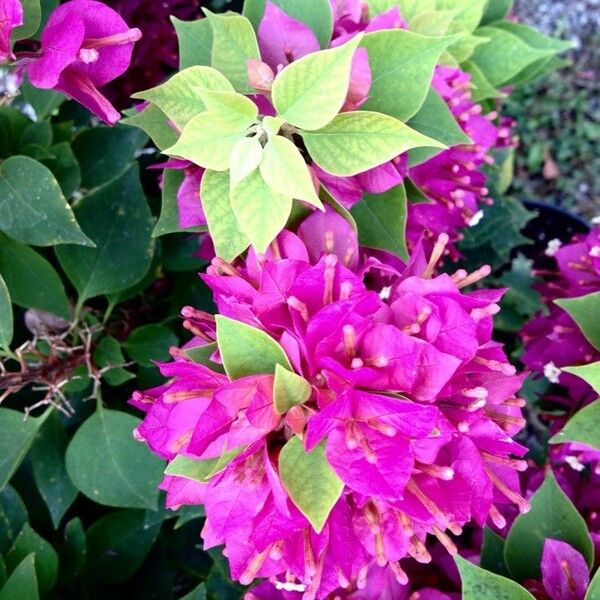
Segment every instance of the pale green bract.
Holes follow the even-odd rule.
[[[232,190],[239,185],[242,180],[258,168],[263,158],[263,148],[257,136],[251,137],[244,137],[239,140],[234,147],[231,156],[230,179],[230,189]]]
[[[279,458],[279,472],[282,482],[292,501],[307,518],[317,533],[321,532],[332,509],[342,494],[344,484],[328,463],[325,454],[325,441],[318,445],[310,452],[306,452],[301,441],[298,437],[292,437],[282,449]]]
[[[233,92],[234,88],[224,75],[215,69],[204,66],[194,66],[173,75],[167,82],[151,89],[134,94],[133,98],[146,100],[151,102],[163,112],[181,129],[195,116],[207,109],[202,99],[201,92],[208,90],[216,90]]]
[[[279,193],[291,196],[295,199],[302,200],[322,209],[323,206],[317,194],[309,169],[297,147],[289,140],[282,136],[272,136],[264,147],[264,156],[260,166],[260,172],[264,180],[270,188]]]
[[[419,133],[398,120],[383,114],[366,111],[340,113],[329,125],[319,130],[310,132],[305,131],[301,133],[309,154],[319,166],[329,173],[339,176],[352,176],[380,165],[413,148],[420,147],[445,148],[443,144]]]
[[[273,104],[280,116],[293,125],[302,129],[311,130],[319,129],[329,123],[340,111],[347,96],[354,53],[362,38],[362,33],[358,35],[339,47],[309,54],[292,63],[282,70],[273,83],[272,94]]]
[[[201,90],[200,94],[208,112],[218,115],[232,125],[239,123],[240,127],[244,127],[248,123],[254,122],[258,116],[258,109],[255,103],[245,96],[234,92],[224,91]]]
[[[231,192],[231,206],[236,217],[240,228],[249,239],[258,252],[264,253],[268,246],[285,226],[291,211],[293,199],[290,194],[281,194],[270,187],[265,181],[259,170],[256,170],[240,182]]]
[[[307,380],[293,372],[288,370],[277,364],[275,371],[275,375],[273,387],[273,399],[276,412],[283,415],[295,406],[300,405],[307,401],[311,394],[311,385]]]

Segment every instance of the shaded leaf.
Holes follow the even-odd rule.
[[[38,600],[39,596],[35,565],[35,555],[32,553],[25,557],[14,570],[0,591],[0,600]]]
[[[600,312],[600,291],[576,298],[564,299],[555,300],[555,303],[566,311],[573,319],[577,324],[586,338],[596,349],[600,350],[600,327],[597,319]]]
[[[600,428],[597,426],[600,421],[600,401],[595,401],[577,412],[567,423],[560,432],[554,435],[549,441],[550,444],[573,442],[583,444],[598,450],[600,450]],[[600,361],[594,365],[588,365],[588,367],[593,367],[595,371],[594,376],[599,389],[600,389]],[[571,373],[579,374],[572,368],[566,370]]]

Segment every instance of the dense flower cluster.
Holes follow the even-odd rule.
[[[449,240],[442,234],[429,261],[419,247],[403,272],[360,250],[354,234],[344,219],[332,211],[312,214],[295,233],[284,231],[265,256],[250,251],[246,261],[232,265],[215,258],[204,279],[213,291],[220,314],[262,329],[279,342],[297,373],[311,383],[308,401],[279,415],[273,403],[273,375],[263,374],[232,380],[176,352],[176,362],[160,366],[171,382],[154,390],[136,394],[132,402],[148,412],[136,435],[167,461],[180,455],[205,461],[232,452],[233,460],[205,484],[169,475],[163,483],[171,507],[189,503],[205,503],[207,519],[203,534],[206,548],[224,544],[234,578],[249,584],[256,576],[278,576],[301,587],[306,599],[325,597],[337,588],[367,587],[370,569],[388,569],[397,583],[406,584],[407,576],[397,562],[408,555],[423,563],[432,560],[424,542],[431,533],[453,554],[457,549],[446,532],[459,533],[467,522],[506,524],[499,508],[512,503],[525,512],[529,504],[519,494],[518,473],[526,464],[518,459],[526,450],[511,439],[524,426],[517,394],[523,379],[508,362],[499,344],[491,340],[492,322],[502,290],[461,291],[490,271],[434,276],[434,268]],[[317,532],[288,497],[278,469],[278,455],[285,442],[298,435],[309,452],[326,439],[326,459],[344,485],[342,496],[334,506],[322,531]],[[189,307],[183,310],[189,328],[197,334],[196,344],[215,340],[214,318]],[[370,289],[365,283],[376,272],[384,272],[392,285]]]

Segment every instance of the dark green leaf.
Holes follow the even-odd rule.
[[[65,96],[53,90],[37,88],[32,85],[26,76],[20,89],[24,99],[31,105],[38,119],[42,120],[51,115],[54,110],[60,106],[60,104],[66,100]]]
[[[61,280],[54,268],[46,259],[29,247],[14,240],[0,233],[0,274],[4,280],[9,290],[12,302],[24,308],[33,308],[45,311],[67,319],[70,313],[68,300]]]
[[[17,567],[16,567],[7,581],[0,591],[0,600],[39,600],[39,595],[36,575],[35,562],[35,557],[33,553],[25,557]]]
[[[145,133],[135,128],[117,125],[115,128],[99,127],[85,130],[78,134],[72,144],[73,151],[80,165],[82,177],[82,187],[89,189],[95,188],[123,175],[129,169],[137,151],[145,145],[148,139]]]
[[[486,526],[483,531],[483,542],[480,563],[481,568],[505,577],[510,577],[509,573],[504,560],[504,551],[505,541],[502,537]]]
[[[41,11],[40,0],[21,0],[21,4],[23,9],[23,24],[15,28],[11,33],[11,41],[17,41],[31,37],[38,31],[41,20]]]
[[[60,576],[61,580],[70,581],[79,574],[85,562],[87,552],[86,543],[86,536],[80,518],[75,518],[68,522],[65,528],[63,544],[60,549]]]
[[[139,510],[125,510],[111,513],[95,522],[87,532],[87,558],[85,568],[87,576],[103,583],[118,583],[126,580],[137,571],[150,551],[158,534],[162,520],[162,513],[151,513]]]
[[[169,349],[173,346],[178,345],[178,338],[171,330],[164,326],[151,324],[138,328],[132,332],[123,346],[131,358],[143,366],[152,366],[154,361],[168,361],[170,358]]]
[[[0,165],[0,229],[15,239],[30,244],[44,246],[60,244],[71,244],[92,245],[89,239],[81,230],[70,207],[64,197],[58,183],[49,169],[35,160],[25,156],[13,156]]]
[[[155,144],[161,150],[175,144],[178,138],[178,132],[168,123],[168,117],[157,106],[150,104],[140,112],[133,108],[133,114],[121,121],[122,124],[136,127],[148,134]]]
[[[141,508],[156,509],[158,497],[157,486],[161,479],[164,463],[150,452],[145,445],[136,441],[133,436],[133,430],[138,426],[140,421],[134,417],[122,412],[101,409],[94,414],[78,429],[67,450],[66,459],[67,471],[72,481],[81,492],[96,502],[104,505],[127,508]]]
[[[582,554],[590,567],[594,562],[594,548],[584,520],[557,483],[554,475],[550,473],[546,477],[544,483],[531,499],[531,511],[517,517],[507,537],[504,552],[505,561],[513,578],[521,582],[528,578],[540,579],[540,564],[545,540],[550,538],[567,542]]]
[[[151,238],[152,218],[140,184],[137,165],[133,165],[119,177],[86,196],[75,209],[75,213],[85,232],[96,244],[96,248],[77,248],[70,246],[58,248],[56,252],[61,265],[79,292],[80,301],[102,294],[119,292],[132,286],[144,277],[152,261],[154,243]]]
[[[35,569],[41,594],[48,592],[54,585],[57,579],[58,565],[58,556],[54,549],[48,542],[32,529],[27,522],[22,528],[6,556],[6,562],[9,572],[14,569],[27,557],[33,552],[35,555]]]
[[[29,144],[34,144],[45,147],[49,147],[52,143],[53,135],[51,124],[47,121],[33,123],[26,128],[21,135],[20,142],[21,146],[25,146]]]
[[[487,2],[482,20],[480,25],[485,25],[504,19],[510,11],[514,0],[487,0]]]
[[[534,597],[526,590],[511,580],[487,571],[473,564],[457,555],[455,561],[457,565],[461,576],[462,584],[462,596],[463,600],[534,600]]]
[[[0,348],[8,349],[13,337],[13,315],[10,296],[8,288],[0,273]]]
[[[27,417],[21,412],[0,407],[0,430],[2,434],[0,438],[0,491],[4,488],[29,451],[39,429],[52,411],[49,409],[39,418]]]
[[[179,69],[180,71],[192,66],[210,66],[213,40],[212,29],[207,19],[202,19],[190,22],[185,22],[180,20],[173,16],[171,20],[176,30],[179,44]]]
[[[178,518],[174,526],[174,529],[178,529],[182,527],[191,521],[205,517],[205,510],[203,505],[185,505],[178,509],[177,514]]]
[[[64,195],[69,199],[78,190],[81,184],[81,173],[79,165],[72,150],[71,145],[67,142],[61,142],[50,147],[49,151],[53,154],[54,158],[43,159],[43,164],[51,170],[58,182]]]
[[[201,583],[193,590],[181,598],[180,600],[206,600],[206,591],[204,583]]]
[[[58,527],[62,518],[77,496],[77,491],[69,479],[64,464],[68,438],[61,423],[57,412],[55,410],[48,418],[39,431],[31,450],[31,459],[34,476],[38,489],[48,508],[55,529]]]
[[[16,538],[19,532],[27,521],[28,517],[27,511],[25,505],[18,494],[13,487],[9,485],[4,488],[0,493],[0,553],[3,554],[7,552]]]
[[[406,244],[406,193],[403,186],[399,185],[383,194],[376,195],[366,194],[361,202],[356,203],[350,212],[357,222],[360,244],[368,247],[390,251],[405,260],[409,257]]]

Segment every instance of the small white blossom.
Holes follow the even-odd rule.
[[[545,251],[545,255],[549,257],[554,257],[562,245],[562,241],[556,238],[551,240],[550,240]]]
[[[550,382],[554,384],[558,384],[560,376],[563,372],[552,362],[548,362],[544,367],[544,375]]]
[[[593,246],[589,252],[589,256],[593,257],[594,258],[600,258],[600,246],[596,245],[597,246]]]
[[[574,470],[578,472],[580,472],[584,470],[585,469],[585,465],[580,462],[575,456],[568,456],[565,458],[565,462]]]
[[[387,287],[383,287],[379,293],[380,299],[384,301],[388,300],[390,296],[391,290],[391,286],[385,286]]]
[[[281,582],[277,581],[275,586],[277,590],[282,590],[290,592],[299,592],[301,593],[306,591],[306,586],[303,584],[297,584],[289,582]]]
[[[473,227],[477,225],[482,219],[484,216],[484,214],[483,210],[479,210],[481,211],[476,212],[473,216],[468,223],[469,227]]]

